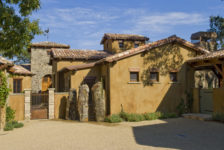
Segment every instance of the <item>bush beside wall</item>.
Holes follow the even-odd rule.
[[[165,119],[172,118],[176,118],[179,116],[175,113],[163,113],[159,112],[151,113],[138,114],[132,113],[121,112],[120,114],[114,114],[110,116],[106,117],[105,122],[114,123],[125,121],[132,122],[137,122],[147,120]]]

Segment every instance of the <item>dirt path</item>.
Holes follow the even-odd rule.
[[[122,123],[118,124],[96,123],[84,123],[68,121],[57,121],[41,120],[26,122],[24,128],[12,130],[14,131],[0,133],[0,150],[77,150],[81,149],[86,150],[131,150],[166,149],[203,149],[224,150],[224,124],[213,122],[205,122],[180,118],[176,119],[147,121],[135,123]]]

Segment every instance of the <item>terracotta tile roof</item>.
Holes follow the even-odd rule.
[[[10,72],[14,74],[21,75],[34,75],[34,74],[30,72],[30,71],[19,65],[15,65],[13,66],[9,69],[9,73]]]
[[[224,50],[220,50],[212,52],[211,52],[207,54],[206,54],[196,57],[193,58],[188,60],[187,62],[196,62],[200,61],[213,59],[218,58],[224,58]]]
[[[83,50],[73,49],[75,50],[67,49],[53,49],[51,50],[52,54],[52,57],[55,59],[64,59],[81,60],[98,60],[106,57],[111,55],[111,54],[105,51],[99,50]]]
[[[70,46],[65,44],[56,43],[54,42],[44,41],[42,42],[33,43],[32,42],[31,47],[40,47],[55,48],[70,48]]]
[[[5,58],[1,56],[0,57],[0,65],[13,65],[13,62],[8,60]]]
[[[101,44],[103,44],[106,39],[121,40],[135,40],[144,41],[148,41],[149,39],[150,38],[140,35],[129,34],[125,34],[109,33],[105,33],[101,41]]]
[[[159,40],[155,42],[144,45],[137,48],[135,48],[110,56],[98,61],[97,63],[100,63],[105,61],[110,62],[116,61],[133,55],[146,51],[147,51],[154,48],[170,43],[178,43],[187,47],[191,48],[196,51],[203,54],[209,53],[209,51],[199,46],[197,46],[185,40],[180,38],[175,35],[174,35],[167,38],[160,40]]]
[[[91,68],[95,66],[95,63],[89,63],[85,64],[76,65],[65,67],[59,71],[65,71],[66,70],[71,71],[75,71],[84,69]]]

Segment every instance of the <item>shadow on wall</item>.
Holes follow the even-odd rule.
[[[222,124],[218,123],[205,122],[194,120],[192,120],[179,118],[177,119],[169,119],[165,120],[164,119],[165,123],[150,125],[133,127],[132,129],[136,143],[141,145],[157,147],[170,148],[185,150],[190,150],[209,149],[207,150],[216,149],[223,149],[224,145],[223,141],[224,137],[223,132],[224,134],[224,127]]]
[[[164,76],[168,74],[171,71],[176,71],[181,68],[179,68],[183,63],[183,57],[180,51],[180,46],[179,46],[175,44],[167,44],[167,45],[157,48],[151,49],[150,52],[144,53],[143,52],[144,60],[144,66],[146,66],[146,68],[143,72],[141,76],[142,81],[145,87],[146,86],[152,86],[152,82],[149,77],[150,72],[159,72],[160,77],[161,76]]]
[[[181,46],[176,44],[167,44],[167,45],[157,48],[152,49],[151,48],[150,53],[143,53],[144,57],[144,65],[146,69],[142,73],[141,77],[144,87],[151,86],[155,86],[153,81],[150,78],[150,72],[158,72],[162,80],[160,84],[160,80],[158,85],[156,83],[156,87],[161,85],[162,87],[160,93],[164,96],[161,101],[161,102],[156,110],[156,111],[167,112],[178,112],[178,108],[177,110],[178,105],[180,105],[182,100],[183,100],[185,105],[189,105],[187,104],[190,103],[190,98],[188,101],[187,95],[192,93],[191,87],[193,87],[194,78],[193,77],[193,69],[185,63],[184,62],[184,57],[181,52]],[[177,82],[172,82],[170,79],[170,72],[178,74],[177,75]],[[191,57],[195,54],[192,53],[188,53],[187,57]]]

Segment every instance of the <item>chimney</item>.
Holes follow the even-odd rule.
[[[214,51],[217,50],[217,45],[216,41],[217,35],[215,32],[205,32],[202,31],[194,33],[191,35],[191,42],[196,45],[200,46],[210,51]]]

